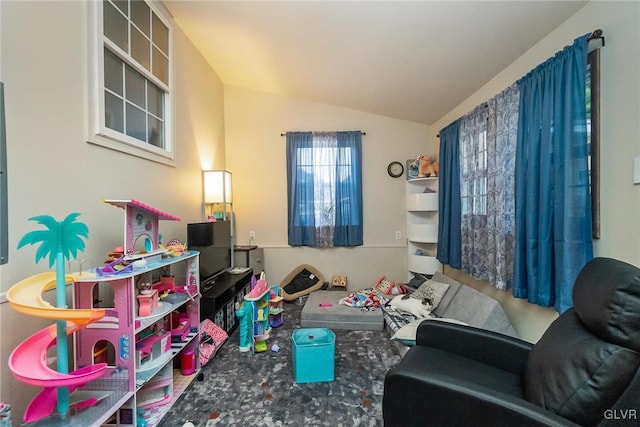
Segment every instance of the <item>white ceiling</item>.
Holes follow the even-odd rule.
[[[201,52],[225,84],[363,111],[425,124],[432,124],[464,100],[588,2],[584,1],[270,1],[194,1],[179,0],[163,2],[183,30]]]

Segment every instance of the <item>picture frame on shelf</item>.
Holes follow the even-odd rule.
[[[413,159],[410,159],[406,160],[406,179],[409,180],[418,178],[419,170],[418,168],[419,164],[417,157]]]

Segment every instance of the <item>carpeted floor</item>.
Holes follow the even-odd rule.
[[[272,329],[268,343],[269,349],[274,343],[281,347],[279,352],[243,353],[238,352],[238,331],[236,330],[214,358],[202,370],[204,381],[194,381],[163,420],[159,427],[181,427],[186,420],[192,421],[196,427],[241,426],[382,426],[382,398],[384,377],[388,369],[400,362],[400,356],[385,331],[354,331],[336,330],[335,357],[335,381],[299,384],[295,383],[292,370],[292,350],[291,339],[292,331],[300,327],[299,322],[302,305],[285,304],[284,323],[281,327]]]

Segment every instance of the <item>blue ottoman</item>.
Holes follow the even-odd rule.
[[[325,328],[302,328],[294,331],[292,335],[292,360],[294,377],[295,383],[302,383],[334,381],[335,336],[334,332]]]

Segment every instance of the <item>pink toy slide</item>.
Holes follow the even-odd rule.
[[[104,375],[106,364],[102,363],[81,368],[68,374],[60,373],[48,367],[47,362],[47,350],[56,344],[56,325],[54,324],[40,331],[28,338],[17,346],[10,355],[8,364],[15,378],[21,382],[45,388],[32,400],[24,414],[24,421],[28,423],[36,421],[53,413],[56,405],[56,387],[69,387],[70,392]],[[52,280],[55,287],[55,273],[42,273],[24,280],[13,286],[7,293],[7,297],[14,308],[23,313],[44,318],[69,320],[67,327],[67,335],[91,322],[98,320],[103,317],[106,312],[102,309],[76,310],[55,308],[43,300],[41,295],[44,290],[51,288]]]

